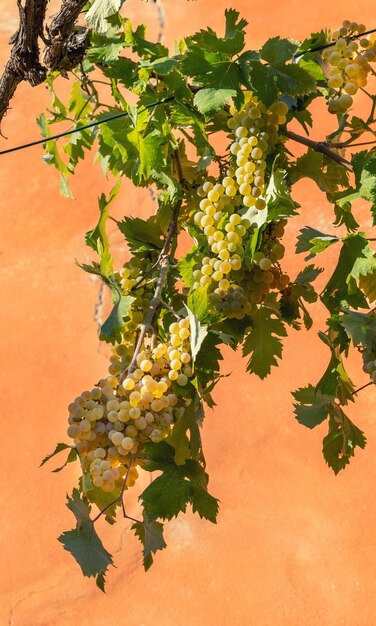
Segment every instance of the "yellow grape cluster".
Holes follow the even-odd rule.
[[[328,109],[331,113],[343,114],[350,108],[353,102],[353,97],[361,87],[365,87],[367,83],[367,77],[371,69],[370,62],[376,61],[376,42],[373,36],[362,37],[357,42],[351,38],[361,35],[366,31],[365,25],[345,20],[340,29],[332,33],[332,40],[336,44],[323,50],[322,57],[327,63],[326,72],[330,94]]]
[[[216,183],[209,180],[196,190],[201,200],[199,206],[200,210],[194,216],[195,223],[202,229],[208,240],[211,255],[202,258],[202,267],[195,270],[194,277],[195,282],[193,288],[200,286],[210,286],[214,281],[222,291],[227,291],[230,286],[229,276],[231,272],[240,270],[244,256],[243,240],[250,227],[250,220],[241,216],[240,209],[253,207],[259,210],[265,209],[265,180],[266,158],[275,145],[279,125],[285,123],[288,106],[281,101],[273,104],[268,108],[249,92],[243,109],[239,112],[233,107],[230,109],[231,117],[228,122],[229,129],[233,132],[234,138],[229,150],[236,160],[236,167],[230,167],[226,172],[226,176]]]
[[[127,340],[131,341],[135,332],[143,320],[145,311],[149,308],[151,300],[153,296],[153,284],[147,282],[147,278],[152,278],[151,271],[153,267],[152,261],[147,258],[140,258],[135,256],[130,259],[130,261],[126,262],[119,272],[114,274],[121,287],[124,295],[130,295],[135,298],[129,313],[129,319],[125,325],[124,339],[125,343],[120,350],[124,350]],[[115,363],[111,365],[109,370],[111,374],[117,374],[120,370],[115,358]]]
[[[254,255],[252,267],[248,268],[244,266],[237,272],[236,276],[227,290],[223,290],[218,286],[209,296],[209,301],[215,310],[230,318],[241,319],[250,314],[255,306],[262,303],[272,290],[281,291],[285,289],[290,281],[289,276],[281,271],[278,262],[284,255],[284,246],[278,242],[278,238],[283,237],[286,220],[282,220],[277,223],[268,227],[264,234],[261,250]]]
[[[218,182],[209,179],[197,189],[197,193],[200,198],[199,210],[194,217],[195,222],[207,238],[210,251],[208,255],[199,257],[200,265],[193,270],[193,290],[203,285],[208,288],[210,301],[215,309],[230,317],[241,319],[252,310],[251,292],[255,297],[254,282],[259,286],[264,283],[263,293],[268,293],[271,289],[265,284],[279,286],[276,276],[280,274],[279,268],[274,268],[274,274],[270,271],[273,261],[261,253],[261,258],[257,258],[251,271],[244,270],[244,240],[251,226],[249,219],[241,214],[252,208],[262,211],[266,206],[266,183],[265,176],[267,155],[275,148],[279,126],[285,123],[288,106],[283,102],[276,102],[268,108],[251,93],[247,93],[245,105],[240,112],[231,106],[228,127],[234,137],[229,149],[235,163]],[[261,301],[260,289],[255,290],[259,293],[255,301]]]
[[[190,324],[188,318],[183,318],[170,325],[168,341],[152,346],[150,340],[146,340],[143,349],[137,356],[135,369],[125,374],[110,375],[99,381],[98,385],[91,390],[85,391],[69,405],[68,436],[73,439],[86,471],[90,473],[93,485],[107,492],[111,492],[122,485],[127,466],[141,454],[142,444],[146,441],[159,442],[168,436],[179,411],[178,389],[186,386],[192,376],[190,344]],[[129,354],[133,348],[129,343],[123,343],[113,349],[120,362],[124,354]],[[137,470],[133,467],[128,476],[129,485],[133,484],[137,476]],[[119,350],[120,346],[126,346],[126,349]],[[175,391],[172,384],[176,384]]]

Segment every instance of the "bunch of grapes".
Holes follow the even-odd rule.
[[[208,287],[210,301],[215,309],[229,317],[242,318],[251,311],[253,303],[262,301],[262,294],[266,295],[270,290],[271,283],[277,285],[276,276],[279,271],[269,272],[273,261],[262,255],[254,259],[255,269],[244,269],[244,240],[249,232],[251,224],[249,219],[242,215],[251,207],[262,211],[266,206],[265,194],[266,188],[265,174],[267,157],[276,146],[278,127],[286,122],[287,106],[283,101],[272,104],[268,109],[251,93],[247,93],[244,107],[239,112],[232,106],[230,110],[231,116],[227,124],[234,137],[229,150],[235,161],[234,166],[227,169],[226,174],[218,183],[210,179],[197,189],[197,193],[201,199],[198,212],[194,215],[194,221],[203,231],[207,238],[210,251],[208,255],[200,255],[199,266],[194,269],[193,276],[194,280],[193,289],[203,286]],[[260,287],[263,281],[264,287],[260,289],[254,289],[254,282]],[[274,261],[281,257],[277,255]]]
[[[236,157],[236,168],[232,169],[222,181],[226,194],[232,197],[239,193],[243,207],[254,207],[260,211],[266,207],[265,197],[265,180],[266,158],[274,149],[277,141],[279,125],[283,125],[286,121],[286,115],[289,107],[283,102],[275,102],[268,108],[254,96],[248,94],[244,108],[239,112],[232,106],[230,110],[232,116],[228,121],[228,128],[234,132],[234,140],[230,147],[230,153]]]
[[[322,57],[326,62],[326,74],[328,78],[328,86],[330,90],[330,96],[328,110],[332,113],[343,114],[350,108],[353,102],[352,96],[356,94],[359,88],[366,86],[368,73],[372,71],[370,63],[376,61],[376,40],[371,36],[360,38],[358,42],[353,40],[353,36],[358,36],[366,31],[365,25],[345,20],[340,29],[332,33],[332,40],[336,44],[323,50]]]
[[[219,312],[230,318],[242,319],[251,312],[257,304],[261,304],[272,290],[283,291],[290,282],[289,276],[283,273],[278,262],[284,255],[284,246],[277,240],[284,235],[284,228],[287,220],[282,220],[267,227],[263,235],[263,240],[259,251],[255,253],[250,267],[244,266],[236,273],[236,282],[231,282],[230,287],[225,291],[219,287],[209,294],[209,300],[215,311]]]
[[[136,330],[142,322],[149,307],[153,296],[152,272],[153,266],[153,260],[147,257],[140,258],[136,257],[132,257],[129,261],[125,263],[121,270],[114,275],[115,279],[119,282],[124,295],[132,295],[135,299],[128,314],[129,318],[126,322],[123,337],[123,342],[113,348],[113,353],[110,359],[111,363],[109,369],[109,373],[115,375],[122,371],[130,364],[133,352],[132,339],[135,335]]]
[[[151,339],[146,339],[142,350],[137,356],[135,368],[112,374],[99,381],[98,385],[91,390],[85,391],[69,405],[68,436],[72,438],[83,463],[84,470],[90,473],[94,486],[109,492],[122,485],[128,467],[132,462],[133,467],[128,475],[129,486],[138,478],[135,466],[142,452],[142,444],[146,441],[159,442],[168,436],[182,406],[179,402],[179,390],[187,385],[192,375],[190,345],[190,324],[188,318],[183,318],[170,325],[168,340],[153,347]],[[123,353],[131,354],[133,346],[124,340],[116,349],[124,345]]]

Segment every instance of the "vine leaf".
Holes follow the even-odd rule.
[[[105,33],[107,30],[109,25],[106,19],[119,11],[124,1],[125,0],[95,0],[86,14],[86,22],[90,25],[99,33]]]
[[[171,432],[166,442],[173,446],[175,451],[174,460],[177,465],[183,465],[187,459],[192,458],[199,461],[203,459],[199,426],[202,421],[203,415],[203,410],[201,400],[196,392],[191,402],[187,407],[182,407],[178,415]],[[188,431],[190,432],[190,437],[186,436]]]
[[[100,215],[98,223],[93,230],[86,233],[85,238],[86,244],[98,253],[100,261],[99,265],[102,276],[108,277],[111,275],[113,268],[113,258],[110,252],[110,248],[106,230],[106,225],[109,214],[109,206],[119,193],[121,185],[121,180],[119,180],[110,192],[108,200],[103,192],[98,200]]]
[[[134,297],[127,295],[123,295],[119,287],[115,285],[111,282],[109,285],[112,292],[113,308],[108,317],[102,325],[100,329],[99,339],[107,342],[114,343],[117,341],[121,341],[121,332],[124,326],[124,319],[127,315],[135,299]]]
[[[302,67],[295,64],[288,64],[290,65],[279,66],[274,70],[272,75],[276,82],[280,91],[285,94],[294,97],[300,95],[305,95],[315,91],[316,82],[312,76]]]
[[[124,236],[132,252],[139,252],[142,250],[152,249],[157,251],[161,249],[163,245],[163,233],[157,216],[152,216],[145,220],[139,218],[125,217],[124,220],[118,223],[118,228]]]
[[[247,364],[247,370],[258,375],[262,379],[270,374],[272,365],[277,365],[276,357],[281,358],[282,354],[282,343],[280,338],[288,335],[283,322],[275,316],[275,312],[271,309],[261,305],[251,316],[251,331],[246,337],[243,346],[243,356],[252,355]]]
[[[374,152],[370,154],[366,151],[362,151],[354,154],[351,160],[355,176],[355,188],[350,187],[341,193],[336,197],[336,202],[341,206],[349,203],[351,205],[357,198],[362,198],[372,203],[371,210],[373,217],[373,225],[376,225],[376,156]]]
[[[266,193],[267,211],[269,220],[276,220],[285,217],[289,217],[297,214],[297,209],[300,205],[294,201],[291,197],[286,180],[286,172],[280,168],[276,168],[272,171]]]
[[[310,254],[304,260],[308,260],[323,251],[331,245],[341,240],[334,235],[328,235],[308,226],[300,230],[300,234],[297,239],[296,249],[296,253],[309,252]]]
[[[279,67],[284,65],[287,61],[291,60],[299,45],[298,42],[288,39],[281,39],[279,36],[268,39],[260,50],[260,57],[270,65],[278,68]]]
[[[200,321],[204,320],[208,313],[208,298],[207,287],[199,287],[191,292],[188,297],[187,302],[188,307],[194,315],[196,315],[198,320]]]
[[[312,429],[321,423],[328,417],[330,404],[334,401],[334,397],[326,395],[316,391],[312,385],[308,385],[307,387],[299,389],[292,393],[292,394],[297,402],[294,406],[294,411],[298,422],[307,427]]]
[[[300,329],[300,324],[298,321],[302,316],[304,325],[307,330],[311,328],[313,321],[306,308],[303,301],[310,303],[316,302],[318,296],[311,284],[323,270],[311,264],[301,271],[296,278],[282,293],[279,303],[279,307],[282,318],[292,325],[296,329]]]
[[[348,310],[345,314],[341,316],[341,324],[345,330],[348,336],[352,341],[355,347],[360,345],[365,348],[371,343],[373,335],[374,333],[376,336],[376,318],[366,313],[362,313],[357,311],[352,311]]]
[[[367,308],[368,304],[363,294],[357,286],[355,281],[356,271],[354,275],[354,269],[359,258],[364,260],[370,255],[368,241],[362,232],[355,234],[350,234],[343,238],[343,243],[337,265],[322,294],[322,300],[327,307],[332,311],[341,306],[342,301],[355,308],[362,307]]]
[[[366,443],[366,439],[363,432],[351,422],[351,420],[345,415],[340,407],[335,406],[331,417],[329,421],[329,430],[328,434],[323,440],[323,455],[326,462],[333,470],[336,475],[350,463],[350,458],[354,456],[356,447],[365,448]]]
[[[63,443],[58,443],[54,451],[45,457],[40,464],[40,468],[41,467],[52,458],[64,450],[69,449],[70,451],[67,458],[66,462],[61,466],[51,471],[54,473],[61,471],[67,464],[75,461],[78,455],[77,450],[70,445]]]
[[[137,522],[132,525],[132,528],[143,546],[143,563],[145,571],[149,569],[153,563],[153,555],[159,550],[163,550],[167,545],[163,536],[163,524],[155,521],[150,521],[146,518],[144,518],[143,522]]]
[[[194,97],[194,104],[201,113],[206,116],[212,116],[224,107],[231,97],[236,96],[236,91],[232,89],[228,89],[204,88],[196,93]]]
[[[275,81],[272,77],[270,68],[259,61],[255,60],[250,62],[250,79],[252,84],[252,88],[255,93],[265,105],[268,107],[278,99],[279,91]]]
[[[200,516],[215,523],[218,511],[218,500],[207,492],[208,476],[200,463],[190,458],[184,464],[177,466],[174,461],[174,449],[165,442],[157,444],[145,444],[145,452],[144,467],[149,471],[159,470],[163,473],[155,479],[144,491],[140,497],[143,504],[146,517],[151,521],[161,518],[170,520],[181,512],[185,512],[190,503],[194,512],[198,512]]]
[[[191,329],[190,339],[192,362],[194,363],[199,352],[201,348],[203,342],[208,333],[207,326],[203,326],[200,322],[197,315],[187,306],[185,305],[188,313],[188,317],[190,322],[190,331]]]
[[[96,578],[97,585],[104,591],[104,578],[109,565],[113,565],[113,560],[111,555],[104,547],[100,539],[95,530],[94,525],[90,518],[90,506],[81,498],[78,490],[74,489],[72,493],[72,497],[67,497],[67,506],[75,516],[77,524],[74,530],[64,532],[58,539],[63,545],[66,550],[71,553],[81,568],[84,576]]]

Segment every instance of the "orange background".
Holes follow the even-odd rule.
[[[215,395],[217,409],[207,412],[203,435],[212,492],[222,501],[217,527],[189,514],[166,525],[167,550],[158,554],[150,573],[143,573],[139,545],[124,519],[113,528],[101,521],[98,529],[118,568],[109,570],[107,596],[100,592],[56,541],[57,535],[73,526],[73,517],[65,506],[65,493],[70,491],[78,476],[78,467],[71,466],[56,476],[37,464],[60,441],[66,440],[66,406],[82,389],[89,388],[107,369],[107,350],[98,344],[94,310],[100,285],[76,267],[73,259],[87,259],[83,235],[97,220],[97,196],[108,186],[90,156],[73,181],[74,202],[59,197],[57,173],[43,163],[41,146],[0,158],[1,237],[0,242],[0,309],[2,382],[1,509],[0,553],[1,557],[0,625],[19,626],[155,626],[267,625],[358,626],[376,624],[375,568],[375,507],[374,501],[376,434],[374,426],[375,390],[365,389],[348,415],[369,435],[367,450],[358,452],[350,467],[336,478],[326,466],[320,452],[326,424],[311,432],[294,422],[290,390],[318,379],[326,366],[328,353],[316,334],[326,315],[319,304],[310,308],[317,321],[310,333],[291,331],[285,345],[283,364],[264,383],[246,374],[240,355],[227,353],[223,373],[234,372],[220,382]],[[336,2],[297,0],[264,3],[233,0],[230,4],[249,20],[248,46],[255,47],[276,34],[300,39],[324,26],[337,27],[344,18],[359,20],[374,28],[376,23],[370,0]],[[136,23],[148,22],[150,38],[158,35],[157,7],[165,12],[165,40],[169,43],[208,24],[222,32],[227,0],[187,2],[183,0],[162,0],[157,4],[128,0],[123,8]],[[22,85],[2,126],[1,148],[38,138],[35,118],[49,102],[45,89]],[[306,223],[331,232],[332,212],[312,182],[304,181],[294,192],[302,207],[286,243],[292,249],[297,230]],[[145,215],[155,207],[147,191],[128,192],[114,206],[114,214]],[[0,66],[8,57],[7,40],[17,24],[14,0],[0,0]],[[321,140],[328,123],[318,109],[313,137]],[[359,386],[367,381],[356,356],[349,366]],[[367,232],[372,228],[367,207],[358,204],[357,214]],[[331,249],[322,255],[327,277],[338,252]],[[138,516],[137,489],[127,497],[129,514]],[[303,258],[286,258],[293,276],[301,269]],[[110,236],[120,252],[121,239],[112,228]]]

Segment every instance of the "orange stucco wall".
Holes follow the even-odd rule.
[[[222,502],[217,527],[188,514],[167,525],[168,550],[158,554],[153,568],[146,576],[142,569],[139,544],[122,519],[115,528],[99,522],[105,545],[114,553],[117,569],[112,568],[108,577],[108,592],[105,597],[82,573],[55,538],[74,521],[63,502],[77,477],[78,468],[71,467],[57,476],[37,467],[42,457],[66,436],[66,407],[72,397],[102,376],[107,366],[105,348],[98,346],[94,311],[99,285],[76,267],[73,258],[85,260],[84,233],[96,222],[98,193],[107,185],[89,158],[72,183],[75,201],[59,198],[57,174],[43,163],[39,147],[0,158],[0,263],[1,396],[0,495],[0,626],[172,626],[283,626],[371,626],[376,624],[375,576],[376,572],[376,508],[374,500],[376,437],[375,418],[376,392],[367,389],[349,413],[369,437],[367,450],[359,452],[346,472],[335,478],[321,457],[321,442],[326,426],[311,432],[298,425],[293,418],[290,390],[320,376],[328,356],[316,333],[319,323],[308,334],[292,332],[286,342],[283,364],[264,383],[245,374],[240,355],[228,354],[223,370],[234,375],[221,381],[216,392],[217,408],[207,414],[203,434],[212,491]],[[256,46],[274,34],[299,38],[326,25],[335,26],[346,17],[376,26],[376,17],[371,0],[333,2],[298,0],[265,3],[235,0],[230,3],[248,19],[249,46]],[[165,37],[169,43],[205,25],[222,29],[226,0],[209,1],[160,0],[166,18]],[[10,141],[0,140],[0,146],[14,145],[38,136],[35,119],[49,100],[45,90],[21,86],[1,130]],[[307,180],[296,190],[296,198],[302,205],[301,216],[295,220],[294,230],[307,223],[330,229],[331,212],[324,198]],[[8,52],[6,43],[16,24],[15,1],[0,0],[0,66],[4,65]],[[123,193],[114,210],[118,216],[123,212],[144,215],[154,207],[147,192]],[[139,0],[128,0],[124,8],[136,22],[147,21],[154,37],[158,32],[157,5]],[[357,357],[349,365],[359,384],[365,381]],[[359,205],[358,214],[368,233],[371,226],[366,207]],[[314,137],[321,138],[327,122],[319,112]],[[297,272],[303,259],[287,256],[291,273]],[[129,495],[129,514],[137,514],[137,492]],[[322,256],[329,272],[336,255],[332,249]],[[326,316],[317,304],[311,308],[320,323]],[[120,253],[121,240],[113,229],[111,236]],[[294,233],[290,234],[286,244],[293,246]]]

